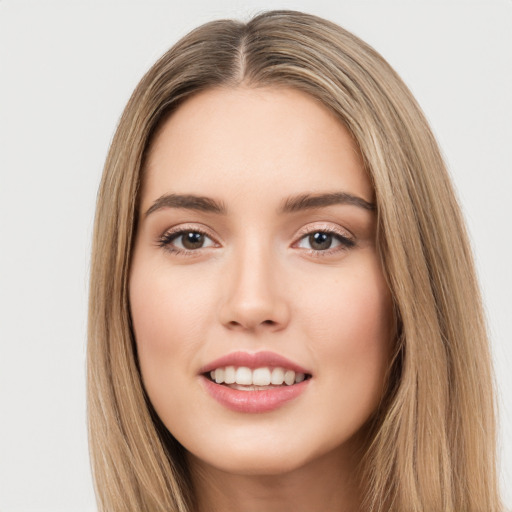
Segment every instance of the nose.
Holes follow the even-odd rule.
[[[232,263],[224,281],[225,285],[222,301],[220,307],[220,320],[223,325],[231,330],[252,331],[278,331],[283,329],[288,325],[290,317],[289,304],[285,298],[286,288],[280,278],[275,259],[269,250],[266,251],[258,248],[248,248],[237,255]]]

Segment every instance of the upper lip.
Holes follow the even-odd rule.
[[[310,371],[281,355],[270,351],[262,351],[254,353],[250,353],[241,351],[236,351],[221,357],[207,364],[200,369],[201,374],[207,373],[218,368],[222,368],[227,366],[246,367],[253,369],[264,367],[279,367],[297,372],[311,375]]]

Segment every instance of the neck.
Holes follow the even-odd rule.
[[[325,512],[356,512],[360,510],[361,494],[357,481],[356,461],[352,460],[348,461],[338,449],[300,467],[277,475],[253,474],[239,474],[225,471],[210,465],[189,454],[189,465],[197,499],[197,512],[281,512],[289,509],[298,512],[309,512],[313,510],[321,510]]]

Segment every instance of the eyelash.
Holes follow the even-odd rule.
[[[179,229],[167,231],[158,239],[158,246],[171,253],[177,255],[194,256],[198,256],[198,249],[206,249],[203,247],[196,249],[183,249],[172,245],[172,242],[181,237],[187,233],[197,233],[211,239],[216,246],[218,244],[208,231],[195,227],[180,227]]]
[[[292,245],[295,247],[302,241],[313,234],[322,233],[333,237],[333,239],[339,242],[339,245],[335,247],[323,250],[302,248],[311,256],[314,257],[326,257],[332,255],[341,251],[345,251],[350,249],[356,245],[356,241],[348,236],[342,231],[331,226],[318,226],[306,227],[298,233],[298,240]]]
[[[316,226],[312,229],[304,229],[298,234],[299,238],[292,246],[295,247],[307,237],[317,233],[322,233],[331,236],[340,243],[337,247],[322,250],[302,248],[311,256],[316,257],[321,257],[328,256],[340,251],[345,251],[355,246],[356,244],[355,240],[347,236],[340,231],[330,227],[320,227]],[[185,228],[182,227],[174,231],[173,230],[165,232],[158,240],[158,246],[175,255],[193,256],[197,256],[200,249],[206,249],[210,247],[202,247],[195,249],[183,249],[172,245],[172,242],[181,237],[187,233],[197,233],[210,239],[216,245],[219,243],[205,230],[197,227]]]

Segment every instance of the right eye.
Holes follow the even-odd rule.
[[[172,252],[182,252],[197,251],[195,250],[216,246],[216,243],[205,233],[196,229],[180,229],[182,230],[167,232],[159,239],[159,245]]]

